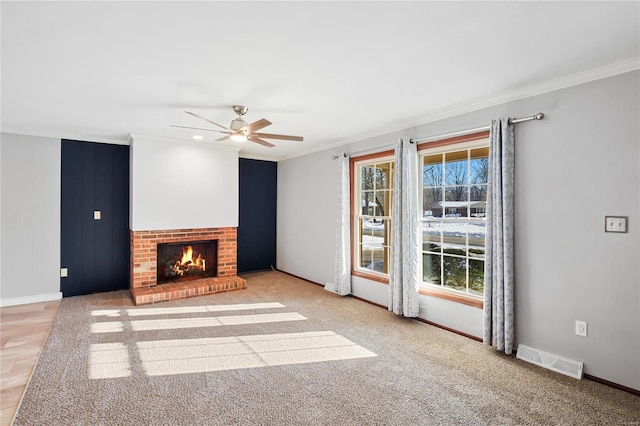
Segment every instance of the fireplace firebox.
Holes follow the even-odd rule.
[[[180,242],[174,243],[161,243],[157,245],[157,284],[170,283],[213,277],[217,277],[217,270],[218,258],[217,254],[218,248],[218,240],[211,240],[207,241]]]

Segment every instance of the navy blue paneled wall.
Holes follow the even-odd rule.
[[[61,290],[64,297],[129,288],[130,247],[129,236],[129,146],[96,143],[68,140],[62,140],[61,165],[62,186],[61,191],[61,267],[68,269],[68,276],[61,279]],[[94,211],[100,211],[100,219],[94,219]]]
[[[277,162],[246,159],[239,159],[239,224],[237,236],[237,265],[239,273],[269,269],[276,266],[276,213],[277,191]]]

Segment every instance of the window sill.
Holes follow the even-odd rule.
[[[482,309],[484,304],[482,300],[477,299],[460,294],[455,294],[455,293],[446,291],[431,287],[422,287],[418,290],[420,294],[433,297],[440,298],[454,302]]]
[[[352,270],[351,273],[352,276],[356,276],[362,278],[386,284],[389,284],[389,278],[387,277],[382,276],[368,273],[357,270]]]
[[[484,304],[482,300],[477,299],[460,294],[456,294],[445,290],[441,290],[437,288],[433,288],[419,287],[419,293],[426,296],[440,298],[454,302],[482,309]],[[389,278],[356,270],[352,270],[351,275],[389,285]]]

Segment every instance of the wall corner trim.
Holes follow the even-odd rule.
[[[62,299],[62,292],[57,292],[55,293],[49,293],[30,296],[17,297],[9,298],[4,298],[0,299],[0,307],[3,307],[36,303],[60,300]]]

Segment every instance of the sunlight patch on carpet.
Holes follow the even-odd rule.
[[[193,339],[152,341],[136,343],[143,368],[149,376],[184,374],[296,364],[333,361],[377,356],[376,354],[331,331],[313,332]]]
[[[134,331],[145,331],[196,328],[235,325],[243,325],[278,322],[307,320],[307,318],[295,312],[293,313],[282,313],[232,316],[212,317],[174,318],[169,319],[143,320],[101,322],[91,323],[91,333],[107,333],[120,332],[124,331],[125,327],[129,327]]]
[[[101,344],[91,344],[89,352],[89,379],[119,378],[131,376],[131,368],[128,354],[128,350],[124,343],[105,343]]]
[[[93,310],[91,313],[92,316],[101,316],[114,317],[121,316],[124,312],[129,316],[140,316],[163,315],[194,313],[219,312],[242,310],[267,309],[282,308],[286,307],[280,303],[275,302],[271,303],[232,304],[226,305],[215,305],[197,306],[175,307],[153,308],[121,309],[111,309]]]
[[[131,363],[140,364],[147,376],[158,376],[199,373],[219,371],[333,361],[373,357],[378,355],[331,331],[288,333],[208,338],[161,340],[135,342],[135,350],[129,351],[124,343],[91,344],[89,356],[89,379],[123,378],[131,376]]]

